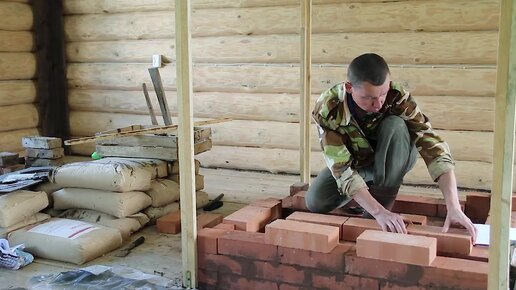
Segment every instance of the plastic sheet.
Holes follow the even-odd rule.
[[[119,266],[111,267],[100,265],[96,265],[88,267],[50,275],[36,276],[31,278],[29,282],[29,289],[45,290],[68,289],[107,289],[111,290],[134,289],[154,289],[158,290],[165,289],[184,289],[179,285],[175,285],[174,282],[166,278],[144,273],[138,270],[127,267]]]

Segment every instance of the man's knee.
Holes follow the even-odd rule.
[[[317,190],[314,190],[313,187],[310,187],[307,192],[305,196],[305,204],[307,208],[310,212],[319,213],[326,213],[332,210],[331,205],[327,203],[329,202],[328,201],[323,199],[322,197],[317,194]]]
[[[401,117],[393,115],[391,115],[384,118],[384,119],[381,123],[381,130],[387,133],[394,134],[407,133],[408,129],[405,122]]]

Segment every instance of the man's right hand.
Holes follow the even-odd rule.
[[[379,213],[373,216],[381,227],[383,231],[386,231],[398,233],[402,233],[406,234],[407,232],[406,226],[403,218],[399,215],[389,211],[383,208],[379,212]]]

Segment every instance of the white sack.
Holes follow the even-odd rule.
[[[123,193],[98,190],[78,188],[64,188],[53,193],[54,203],[54,208],[58,210],[63,209],[86,209],[95,210],[121,218],[137,213],[151,205],[152,201],[148,195],[142,192],[135,191]]]
[[[50,177],[51,181],[64,188],[68,187],[85,188],[112,191],[121,192],[145,190],[149,190],[152,174],[142,166],[137,164],[125,164],[122,162],[100,163],[96,162],[79,162],[69,164],[59,167],[53,171]]]
[[[51,218],[49,215],[42,213],[36,213],[36,214],[30,217],[24,219],[24,220],[9,227],[3,228],[5,227],[0,227],[0,239],[5,239],[10,232],[20,229],[27,226],[41,222],[47,220]]]
[[[110,164],[114,163],[119,164],[124,164],[135,167],[136,166],[140,166],[151,174],[152,179],[164,177],[168,176],[168,165],[166,161],[155,159],[126,158],[110,157],[108,158],[104,158],[97,160],[91,162],[106,164]]]
[[[38,192],[22,190],[18,190],[4,195],[0,195],[0,227],[9,227],[23,221],[24,219],[29,218],[48,206],[48,198],[46,192]]]
[[[144,210],[143,213],[150,219],[149,224],[153,225],[154,224],[155,224],[157,219],[170,213],[175,212],[179,210],[179,204],[178,202],[174,202],[163,207],[150,207]]]
[[[10,233],[8,239],[10,244],[14,245],[21,244],[25,244],[25,250],[37,257],[78,264],[82,264],[94,259],[115,249],[122,245],[122,237],[118,230],[95,224],[85,223],[86,222],[64,219],[54,218],[46,222],[24,228]]]
[[[196,201],[197,209],[204,207],[209,201],[209,197],[207,193],[199,190],[199,191],[196,192]]]
[[[151,189],[145,192],[150,196],[152,200],[151,207],[161,207],[171,203],[179,200],[180,191],[179,184],[174,181],[166,179],[156,179],[151,182]]]
[[[140,229],[149,222],[149,218],[145,214],[139,213],[129,216],[125,218],[117,218],[111,215],[106,214],[96,211],[92,210],[80,209],[71,209],[67,210],[60,215],[60,218],[79,220],[92,223],[96,223],[108,227],[118,229],[121,233],[124,240],[129,238],[132,234]]]

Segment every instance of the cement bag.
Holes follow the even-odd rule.
[[[18,190],[4,195],[0,195],[0,227],[9,227],[23,221],[24,219],[29,218],[48,206],[48,198],[46,192],[38,192],[22,190]]]
[[[47,220],[51,218],[49,215],[42,213],[36,213],[36,214],[30,217],[26,218],[22,221],[11,226],[6,228],[0,227],[0,239],[4,239],[8,236],[6,235],[11,232],[22,228],[27,226],[41,222]]]
[[[154,159],[125,158],[110,157],[108,158],[104,158],[97,160],[91,162],[106,164],[125,164],[129,166],[136,167],[141,167],[150,173],[152,179],[164,177],[168,176],[168,165],[166,161]]]
[[[121,162],[104,163],[90,162],[79,162],[65,165],[54,170],[50,176],[51,181],[64,188],[68,187],[85,188],[112,191],[121,192],[145,190],[149,190],[152,174],[139,165],[129,164],[125,164]]]
[[[197,191],[196,194],[196,204],[198,209],[204,207],[209,201],[209,197],[207,193],[203,191]]]
[[[106,227],[101,225],[66,219],[53,218],[49,221],[15,231],[9,234],[8,240],[12,245],[24,244],[26,251],[38,257],[77,264],[82,264],[96,258],[117,248],[122,245],[122,237],[118,230]]]
[[[166,179],[156,179],[151,182],[151,189],[145,192],[150,196],[152,200],[151,207],[161,207],[171,203],[179,200],[180,191],[179,184],[174,181]]]
[[[172,203],[167,205],[163,207],[149,207],[142,212],[150,219],[149,224],[153,225],[154,224],[155,224],[157,219],[168,214],[176,211],[179,210],[179,204],[178,202],[174,202]]]
[[[54,208],[58,210],[63,209],[87,209],[99,211],[119,218],[122,218],[139,212],[143,209],[148,207],[152,202],[150,197],[146,193],[134,191],[122,193],[98,190],[77,188],[64,188],[53,193],[54,203]]]
[[[35,186],[33,190],[36,191],[42,191],[47,193],[47,196],[49,200],[49,206],[50,208],[53,204],[52,193],[58,190],[62,189],[63,188],[54,183],[50,182],[44,182]]]
[[[120,231],[124,240],[129,238],[132,234],[140,229],[149,222],[149,218],[145,214],[139,213],[129,216],[125,218],[117,218],[111,215],[105,214],[97,211],[81,209],[71,209],[64,212],[60,215],[60,218],[79,220],[92,223],[97,223],[104,226],[117,229]]]

